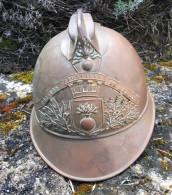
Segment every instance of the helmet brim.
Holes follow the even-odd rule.
[[[45,131],[39,126],[35,116],[35,112],[34,107],[32,112],[30,124],[30,128],[31,138],[36,149],[39,154],[46,163],[57,172],[62,175],[71,179],[81,181],[87,181],[87,182],[104,180],[112,177],[118,174],[127,168],[139,157],[146,147],[151,136],[153,131],[155,115],[155,107],[154,102],[152,96],[148,92],[148,103],[147,108],[141,119],[137,121],[138,122],[128,129],[120,133],[111,136],[95,139],[82,140],[78,139],[72,139],[64,138],[50,134]]]

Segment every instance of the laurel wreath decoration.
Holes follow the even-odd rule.
[[[104,113],[105,123],[103,124],[103,128],[94,130],[94,131],[87,132],[80,130],[77,129],[72,126],[71,116],[71,112],[70,103],[61,101],[62,102],[58,103],[57,102],[54,97],[51,97],[49,102],[40,109],[38,110],[40,115],[40,119],[39,124],[43,127],[48,128],[46,129],[51,129],[56,132],[62,133],[67,132],[77,133],[80,135],[92,134],[96,132],[112,129],[119,129],[133,122],[138,118],[139,114],[137,109],[138,105],[133,103],[124,96],[122,94],[118,94],[115,98],[111,98],[105,99],[103,101],[104,109]],[[96,104],[93,104],[86,102],[82,103],[84,104],[79,104],[79,105],[76,109],[76,113],[79,114],[83,115],[87,117],[91,117],[89,116],[94,113],[95,115],[98,111],[98,106],[97,108]]]
[[[69,103],[65,103],[62,101],[59,105],[53,96],[52,98],[51,96],[49,104],[43,107],[39,110],[41,120],[40,121],[40,125],[44,126],[48,128],[53,127],[54,130],[57,130],[62,132],[70,129],[70,109]]]
[[[117,98],[110,98],[106,100],[104,100],[105,108],[106,108],[104,114],[104,115],[106,119],[106,130],[110,129],[111,128],[119,128],[131,123],[138,118],[138,112],[137,107],[139,106],[132,103],[132,102],[125,98],[121,95],[119,95],[115,97]]]

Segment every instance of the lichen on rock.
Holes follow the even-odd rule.
[[[24,112],[15,112],[17,113],[8,114],[4,116],[0,117],[1,122],[0,125],[0,131],[2,131],[4,135],[8,135],[11,130],[16,130],[20,127],[20,123],[24,120],[26,120],[26,117]]]
[[[4,101],[7,97],[7,95],[5,94],[0,94],[0,102]]]
[[[90,192],[92,192],[93,186],[94,185],[88,184],[83,184],[85,183],[81,184],[78,186],[77,187],[77,191],[72,195],[84,195]]]
[[[18,80],[29,84],[33,82],[33,71],[26,71],[21,73],[15,74],[13,75],[12,79],[14,80]]]
[[[159,65],[162,66],[166,67],[170,69],[172,69],[172,61],[167,61],[169,62],[158,62]]]
[[[156,81],[158,83],[162,83],[163,81],[166,82],[172,82],[172,80],[166,75],[158,75],[154,77],[150,80]]]
[[[20,104],[24,104],[28,103],[33,99],[33,95],[31,94],[28,95],[22,98],[17,100],[17,101],[11,103],[3,107],[2,108],[0,111],[3,112],[9,112],[14,108],[18,107]]]
[[[150,71],[154,71],[158,70],[158,66],[155,64],[143,64],[143,66],[147,69],[152,70]]]

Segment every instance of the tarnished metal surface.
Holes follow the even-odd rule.
[[[144,150],[149,140],[153,130],[155,113],[154,112],[155,107],[153,101],[149,94],[149,99],[148,106],[142,118],[133,126],[127,130],[115,135],[97,139],[90,139],[86,140],[76,139],[77,140],[63,138],[53,135],[42,130],[37,121],[35,115],[35,110],[33,110],[31,120],[31,136],[34,144],[38,152],[47,164],[49,164],[54,170],[63,175],[72,179],[82,181],[98,181],[110,178],[118,174],[124,170],[132,164],[140,155]]]
[[[66,78],[49,91],[48,92],[42,101],[39,102],[37,106],[37,115],[38,121],[40,125],[43,129],[58,135],[70,135],[71,139],[76,137],[73,135],[97,135],[101,134],[105,135],[108,133],[117,133],[121,128],[131,124],[138,119],[139,115],[138,107],[139,97],[129,90],[124,86],[116,80],[99,73],[77,73]],[[69,95],[62,99],[64,100],[58,101],[58,97],[61,91]],[[85,121],[92,124],[92,128],[85,126]],[[106,90],[106,94],[102,93]]]
[[[147,143],[153,130],[154,112],[153,100],[147,91],[144,73],[140,60],[134,49],[128,41],[118,33],[93,22],[90,14],[84,14],[79,10],[71,17],[68,29],[55,37],[44,47],[37,61],[34,74],[34,97],[35,107],[32,114],[31,127],[31,137],[38,151],[45,161],[53,168],[60,173],[73,179],[89,181],[100,180],[105,179],[117,174],[126,168],[140,155]],[[99,160],[96,160],[96,155],[101,156],[104,160],[99,170]],[[64,163],[65,158],[70,165]],[[76,152],[77,157],[72,153]],[[123,145],[127,144],[127,149]],[[121,153],[117,152],[118,148]],[[92,170],[87,172],[86,169]],[[80,153],[77,149],[81,149]],[[95,161],[93,159],[95,154]],[[97,151],[97,154],[93,150]]]

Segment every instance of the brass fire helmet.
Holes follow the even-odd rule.
[[[30,128],[32,141],[39,154],[48,165],[63,176],[76,180],[83,181],[98,181],[110,178],[120,173],[132,164],[141,154],[144,150],[151,136],[154,127],[155,109],[153,98],[147,90],[147,86],[143,69],[140,59],[132,45],[120,34],[117,32],[93,22],[91,15],[80,10],[71,16],[68,29],[62,32],[50,40],[41,52],[37,61],[34,73],[33,91],[35,104],[32,112]]]

